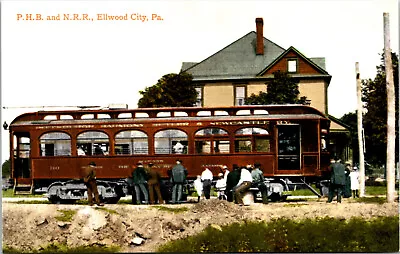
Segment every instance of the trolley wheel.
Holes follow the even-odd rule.
[[[55,196],[52,196],[48,197],[48,200],[53,204],[61,204],[61,199],[59,197]]]
[[[280,200],[281,199],[281,195],[278,193],[273,193],[268,197],[270,198],[272,202],[276,202]]]
[[[120,199],[120,197],[112,197],[114,198],[109,198],[104,201],[108,204],[117,204]]]

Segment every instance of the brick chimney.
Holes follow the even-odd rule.
[[[264,53],[264,47],[263,26],[263,19],[261,18],[256,18],[256,31],[257,35],[256,46],[256,54],[259,55],[263,55]]]

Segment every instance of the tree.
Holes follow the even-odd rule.
[[[156,84],[150,87],[146,87],[144,91],[138,91],[143,97],[139,99],[138,106],[139,108],[156,107],[154,108],[165,107],[192,107],[196,103],[197,97],[197,92],[192,84],[192,75],[185,72],[183,72],[178,74],[172,73],[164,75]]]
[[[357,112],[349,112],[341,117],[340,120],[349,127],[351,143],[351,147],[353,148],[353,162],[359,162],[359,156],[357,128]]]
[[[261,92],[257,95],[253,94],[245,100],[245,104],[250,105],[256,105],[279,104],[305,104],[307,98],[305,96],[298,98],[298,96],[300,93],[298,89],[298,85],[296,82],[288,73],[278,71],[274,73],[274,79],[270,82],[266,83],[267,87],[267,92]]]
[[[7,160],[2,164],[2,178],[6,178],[10,177],[11,173],[10,168],[10,162],[11,161]]]
[[[381,65],[377,66],[377,76],[373,79],[363,80],[362,99],[366,108],[366,112],[363,118],[363,123],[365,135],[366,153],[366,158],[371,164],[380,165],[384,165],[386,162],[387,128],[387,104],[386,81],[384,58],[384,54],[381,54]],[[391,53],[394,77],[396,113],[396,129],[396,161],[398,161],[399,148],[398,139],[399,132],[398,131],[399,89],[398,57],[395,53]]]

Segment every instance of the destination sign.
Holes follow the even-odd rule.
[[[102,129],[113,128],[134,128],[157,127],[181,127],[216,126],[232,126],[239,125],[237,126],[246,125],[268,125],[270,121],[260,120],[248,120],[244,121],[221,121],[203,122],[199,121],[187,122],[175,122],[153,123],[143,123],[121,124],[101,124],[98,128]],[[35,126],[35,129],[81,129],[96,128],[96,126],[92,124],[84,125],[86,124],[81,124],[77,125],[59,125]]]

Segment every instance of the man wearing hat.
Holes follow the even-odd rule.
[[[345,167],[340,161],[337,157],[333,160],[335,161],[334,163],[330,165],[331,173],[330,187],[329,188],[328,203],[331,203],[333,199],[334,193],[337,192],[337,202],[341,204],[341,197],[344,189],[345,181]]]
[[[263,173],[260,168],[261,166],[261,164],[260,163],[256,163],[254,164],[254,168],[251,172],[253,182],[252,184],[259,189],[262,195],[262,199],[264,204],[268,204],[268,199],[267,188],[265,184],[265,179]]]
[[[148,172],[147,170],[148,178],[148,184],[150,200],[150,204],[154,204],[155,202],[155,197],[154,192],[156,192],[159,203],[160,204],[164,204],[164,201],[161,194],[160,187],[161,176],[159,172],[153,167],[153,163],[150,162],[148,165]]]
[[[185,183],[187,174],[188,174],[187,169],[182,165],[182,161],[178,159],[177,161],[176,159],[176,164],[172,169],[172,174],[171,178],[173,186],[172,195],[172,203],[180,203],[182,199],[183,193],[183,184]]]
[[[229,170],[227,166],[225,165],[223,165],[222,169],[223,177],[225,180],[226,183],[227,177],[230,171]]]
[[[95,169],[96,165],[95,162],[90,162],[88,166],[84,167],[83,174],[83,179],[85,186],[86,184],[87,190],[88,202],[91,207],[93,204],[93,193],[94,195],[95,201],[98,206],[104,206],[104,204],[100,202],[99,195],[96,182],[96,174]]]
[[[218,175],[218,179],[215,186],[217,190],[217,196],[219,200],[227,200],[227,197],[225,193],[226,189],[226,180],[224,178],[223,173],[219,173]]]
[[[145,203],[148,204],[149,200],[148,193],[145,185],[147,182],[147,174],[145,170],[141,161],[139,161],[136,168],[135,169],[132,174],[132,178],[136,195],[136,202],[137,204],[141,204],[141,200],[140,196],[141,192],[142,192],[145,198]],[[132,195],[132,202],[134,201]]]

